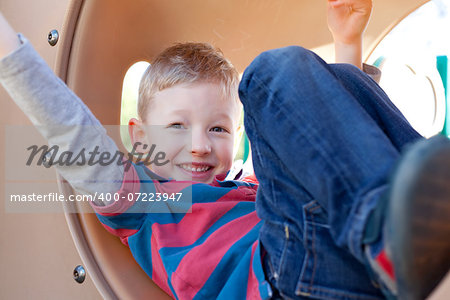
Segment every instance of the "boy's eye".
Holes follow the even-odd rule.
[[[170,124],[166,127],[168,128],[183,129],[184,127],[184,125],[180,123],[174,123]]]
[[[209,131],[216,132],[228,132],[225,128],[219,127],[214,127]]]

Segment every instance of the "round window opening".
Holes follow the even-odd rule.
[[[433,0],[423,5],[414,11],[396,25],[379,43],[367,59],[367,63],[377,66],[383,71],[380,85],[416,130],[424,136],[429,137],[440,132],[450,135],[448,100],[448,77],[450,50],[450,19],[449,14],[450,0]]]

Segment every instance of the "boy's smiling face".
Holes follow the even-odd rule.
[[[162,166],[150,165],[151,170],[161,176],[181,181],[196,181],[206,183],[211,183],[216,175],[224,173],[230,169],[233,158],[233,148],[235,135],[238,127],[239,107],[232,99],[223,99],[220,85],[212,83],[195,83],[191,84],[179,84],[156,93],[150,101],[144,122],[130,130],[132,141],[134,143],[139,141],[149,145],[155,144],[157,151],[163,151],[166,155],[166,159],[170,161]]]

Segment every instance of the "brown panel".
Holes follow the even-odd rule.
[[[0,211],[0,265],[2,270],[0,274],[0,299],[93,299],[102,299],[89,276],[83,284],[78,284],[73,280],[72,275],[75,266],[82,263],[72,239],[63,213],[51,214],[34,213],[20,214],[5,213],[5,206],[5,149],[7,142],[4,135],[5,125],[18,124],[30,124],[25,115],[16,107],[3,88],[0,85],[0,101],[2,106],[0,113],[0,191],[1,198]],[[52,29],[61,29],[68,0],[41,0],[37,1],[21,0],[0,0],[0,10],[11,23],[16,30],[24,33],[51,67],[54,63],[57,47],[50,47],[47,41],[47,33]],[[56,181],[51,188],[54,192],[58,192]],[[12,156],[6,159],[14,159]]]

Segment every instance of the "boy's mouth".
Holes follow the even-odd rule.
[[[203,163],[185,163],[183,164],[179,164],[177,165],[181,170],[184,173],[188,176],[189,180],[201,182],[208,183],[210,182],[214,172],[215,168],[214,166],[209,164]]]
[[[206,164],[196,163],[193,163],[189,164],[179,164],[178,166],[185,170],[189,172],[196,173],[206,172],[210,170],[213,167],[211,166]]]

